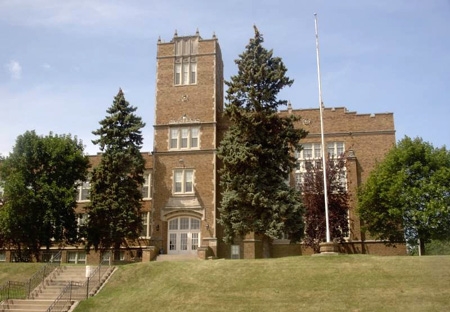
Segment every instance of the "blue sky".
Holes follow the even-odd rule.
[[[214,1],[210,0],[174,1],[114,0],[0,0],[0,154],[7,156],[12,150],[17,136],[30,129],[44,135],[52,131],[58,134],[72,134],[83,140],[87,154],[95,154],[99,149],[90,142],[95,137],[90,133],[99,126],[120,87],[123,89],[127,100],[138,108],[137,113],[145,121],[143,151],[152,151],[155,91],[156,49],[157,40],[170,41],[176,29],[179,36],[195,34],[197,28],[203,38],[208,39],[215,33],[221,45],[225,67],[225,80],[236,73],[235,61],[253,35],[253,24],[257,25],[265,40],[265,48],[274,50],[274,55],[282,58],[288,70],[288,76],[295,80],[293,87],[281,91],[280,98],[290,100],[294,108],[318,108],[318,100],[314,22],[314,13],[318,13],[323,100],[326,107],[344,107],[359,113],[394,112],[397,139],[419,136],[438,147],[445,145],[450,148],[450,0],[358,0],[324,1],[288,0],[284,1],[248,0]]]

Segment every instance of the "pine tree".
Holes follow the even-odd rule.
[[[121,244],[126,244],[127,239],[134,239],[138,237],[142,227],[140,216],[140,211],[142,195],[140,189],[144,182],[143,173],[145,166],[145,162],[140,152],[143,140],[141,130],[145,125],[140,117],[135,115],[136,108],[130,105],[125,99],[123,92],[121,89],[115,97],[112,105],[107,111],[108,115],[100,123],[101,127],[92,133],[100,137],[92,142],[98,145],[102,153],[100,164],[92,171],[90,195],[90,204],[88,208],[87,237],[87,250],[93,246],[95,250],[113,248],[117,251]]]
[[[218,155],[222,162],[220,171],[222,198],[219,210],[219,223],[224,227],[225,242],[232,242],[235,238],[252,232],[272,239],[279,238],[287,232],[292,241],[297,241],[303,236],[303,208],[300,201],[300,194],[286,183],[295,164],[292,151],[299,146],[300,139],[306,136],[306,132],[300,129],[294,129],[294,123],[297,119],[293,116],[281,117],[278,112],[278,107],[288,103],[276,97],[282,88],[292,85],[293,81],[286,76],[287,69],[279,57],[273,57],[273,52],[262,47],[263,37],[255,26],[255,36],[250,41],[245,50],[235,62],[238,67],[238,74],[231,77],[231,81],[226,81],[227,89],[225,116],[230,120],[230,126],[219,147]]]

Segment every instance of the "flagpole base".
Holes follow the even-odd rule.
[[[324,243],[320,243],[320,255],[339,255],[339,251],[338,244],[334,242],[322,242]]]

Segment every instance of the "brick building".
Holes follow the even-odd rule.
[[[227,126],[222,118],[224,90],[223,66],[220,47],[217,38],[202,39],[198,32],[192,36],[178,37],[176,33],[172,40],[166,43],[159,40],[157,46],[157,63],[154,135],[154,148],[152,152],[143,154],[146,161],[146,181],[143,187],[142,217],[144,228],[140,239],[131,243],[121,254],[121,260],[130,260],[141,257],[145,261],[152,259],[160,252],[175,255],[193,254],[205,259],[209,257],[242,258],[262,257],[262,244],[258,238],[250,235],[234,246],[225,245],[221,240],[221,232],[216,219],[220,198],[217,151],[218,145]],[[406,254],[405,246],[387,247],[381,242],[372,240],[361,231],[361,223],[355,211],[357,187],[366,179],[374,166],[396,142],[393,113],[371,114],[358,114],[341,107],[324,109],[323,116],[327,153],[346,156],[346,183],[351,198],[349,216],[351,232],[346,243],[339,246],[341,252],[390,255],[395,254]],[[292,173],[290,184],[295,187],[303,165],[320,157],[320,120],[318,108],[294,110],[290,106],[279,114],[294,114],[302,117],[297,125],[310,132],[303,142],[304,149],[296,154],[300,167]],[[303,248],[301,244],[290,244],[288,240],[273,240],[270,254],[274,257],[291,255],[310,254],[311,250]],[[93,263],[99,260],[99,255],[92,252],[87,256],[81,247],[64,247],[63,261]],[[90,185],[85,182],[79,189],[78,208],[79,222],[83,222],[85,205]],[[90,157],[94,167],[101,155]],[[110,255],[105,251],[100,257],[106,258]],[[10,257],[9,253],[4,253],[5,260]]]

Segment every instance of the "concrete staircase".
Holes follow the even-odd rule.
[[[161,254],[157,256],[156,261],[190,261],[199,260],[197,255],[195,254],[185,254],[173,255],[165,254]]]
[[[101,278],[93,278],[89,284],[89,295],[85,283],[87,281],[86,274],[86,266],[60,266],[51,274],[34,290],[30,293],[30,299],[8,299],[0,305],[0,312],[12,311],[21,312],[45,312],[51,306],[61,293],[64,288],[71,282],[73,283],[69,302],[59,303],[54,307],[54,311],[68,311],[74,302],[84,300],[88,296],[92,296],[97,292],[114,270],[114,267],[108,267],[103,274]]]

